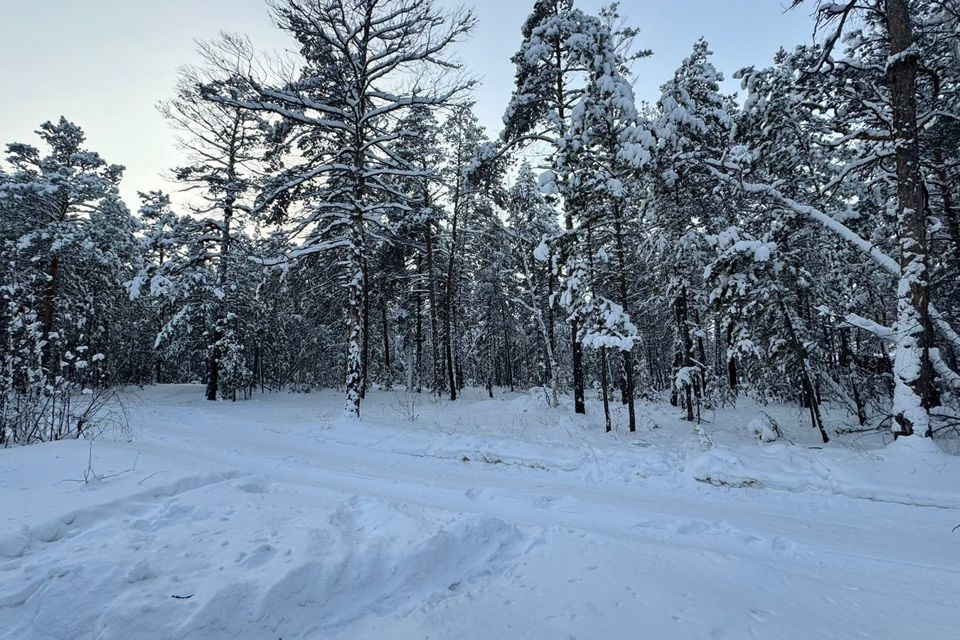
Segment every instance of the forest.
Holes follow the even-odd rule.
[[[780,0],[687,0],[601,4],[601,0],[525,0],[482,0],[474,10],[450,0],[130,0],[0,2],[4,71],[0,171],[0,640],[468,640],[807,639],[956,640],[960,616],[960,0]],[[230,32],[190,44],[214,20],[235,26],[254,3],[263,22],[253,36]],[[808,18],[806,43],[784,42],[771,20]],[[752,40],[744,69],[724,52],[742,36]],[[167,158],[150,151],[168,134]]]
[[[750,400],[798,406],[824,444],[838,427],[824,421],[825,406],[845,416],[842,428],[948,440],[960,435],[960,186],[960,8],[954,0],[795,0],[793,10],[810,12],[817,44],[784,45],[766,66],[738,70],[739,94],[724,94],[708,41],[700,39],[661,89],[656,104],[640,103],[633,92],[646,51],[623,6],[589,15],[569,0],[535,0],[514,57],[515,87],[498,133],[483,130],[473,110],[477,81],[455,52],[476,25],[471,10],[443,10],[430,0],[272,0],[272,20],[293,42],[289,55],[265,54],[245,36],[228,34],[200,43],[203,63],[182,68],[178,87],[159,106],[183,147],[175,191],[140,193],[140,202],[124,202],[119,191],[124,169],[98,154],[69,115],[39,125],[40,146],[9,142],[0,177],[0,448],[95,435],[117,391],[140,384],[201,383],[207,400],[240,402],[262,392],[342,390],[346,415],[360,419],[369,390],[399,390],[456,402],[465,389],[480,387],[491,398],[505,390],[535,390],[546,405],[583,414],[593,399],[607,429],[637,430],[636,402],[668,402],[683,420],[698,424],[705,411]]]

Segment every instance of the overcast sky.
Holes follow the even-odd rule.
[[[127,166],[122,192],[132,208],[138,207],[137,190],[176,189],[159,174],[180,162],[173,135],[154,106],[171,95],[179,65],[196,61],[195,41],[212,38],[220,31],[247,33],[259,48],[278,51],[289,48],[289,41],[271,25],[264,0],[0,0],[0,64],[3,71],[3,88],[0,92],[0,143],[36,141],[33,132],[41,122],[64,115],[85,129],[89,147],[101,153],[107,161]],[[768,64],[777,48],[811,41],[812,23],[808,10],[783,11],[784,0],[623,0],[620,11],[641,31],[635,45],[654,50],[654,56],[635,65],[637,97],[655,101],[659,85],[669,78],[699,36],[706,36],[715,54],[715,64],[728,77],[727,88],[731,93],[738,88],[729,75],[742,66]],[[461,58],[484,81],[476,94],[478,114],[490,133],[496,134],[512,88],[513,69],[509,59],[519,46],[521,26],[534,0],[481,0],[465,4],[474,5],[480,22],[473,38],[462,46]],[[610,0],[578,0],[576,6],[593,13]],[[439,0],[444,6],[459,6],[456,0]]]

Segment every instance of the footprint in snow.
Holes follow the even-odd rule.
[[[255,568],[263,565],[270,561],[277,553],[277,549],[269,544],[263,544],[258,547],[245,558],[241,563],[248,568]]]
[[[253,476],[235,484],[237,489],[243,492],[253,494],[260,494],[267,493],[270,483],[266,477],[262,476]]]
[[[560,498],[555,496],[537,496],[531,500],[533,505],[534,506],[541,509],[549,509],[554,507],[560,500]]]
[[[27,552],[30,542],[28,536],[22,532],[5,537],[0,538],[0,557],[9,558],[20,558]]]

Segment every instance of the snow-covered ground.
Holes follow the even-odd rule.
[[[786,438],[760,445],[747,426],[762,410],[752,405],[709,414],[700,434],[662,407],[642,406],[639,433],[603,435],[595,406],[589,418],[574,417],[568,408],[547,409],[540,394],[507,394],[488,401],[476,390],[456,404],[384,391],[370,394],[362,423],[341,422],[341,394],[269,395],[238,403],[206,403],[199,387],[167,386],[131,392],[126,401],[132,432],[130,441],[67,442],[0,451],[0,638],[110,638],[273,639],[319,638],[440,639],[796,638],[947,639],[960,637],[960,528],[960,462],[922,439],[904,439],[884,449],[879,435],[838,438],[824,448],[796,409],[764,408],[780,424]]]

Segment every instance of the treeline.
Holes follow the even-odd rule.
[[[802,404],[825,442],[830,438],[820,407],[831,402],[848,410],[851,425],[927,435],[957,431],[960,218],[956,180],[960,158],[960,13],[951,0],[872,0],[822,4],[816,11],[820,44],[780,50],[769,67],[740,70],[741,101],[723,93],[707,42],[698,41],[653,105],[637,103],[632,87],[643,78],[643,51],[615,5],[591,16],[564,0],[536,0],[516,56],[516,85],[499,138],[488,141],[469,100],[475,83],[451,51],[475,26],[470,11],[442,12],[429,0],[280,0],[272,5],[275,23],[297,42],[297,59],[267,59],[245,38],[227,35],[201,46],[203,64],[183,69],[176,94],[160,108],[179,133],[186,164],[173,170],[186,195],[145,192],[134,214],[117,195],[122,169],[86,149],[82,129],[64,119],[40,126],[43,149],[12,143],[0,179],[0,340],[0,445],[82,436],[94,428],[112,389],[127,384],[204,381],[208,399],[242,399],[257,390],[342,388],[349,415],[359,416],[363,397],[373,386],[456,397],[465,386],[540,388],[551,407],[570,393],[573,411],[585,412],[587,397],[600,397],[609,430],[613,403],[627,405],[625,428],[636,429],[635,399],[668,398],[689,421],[742,395]]]

